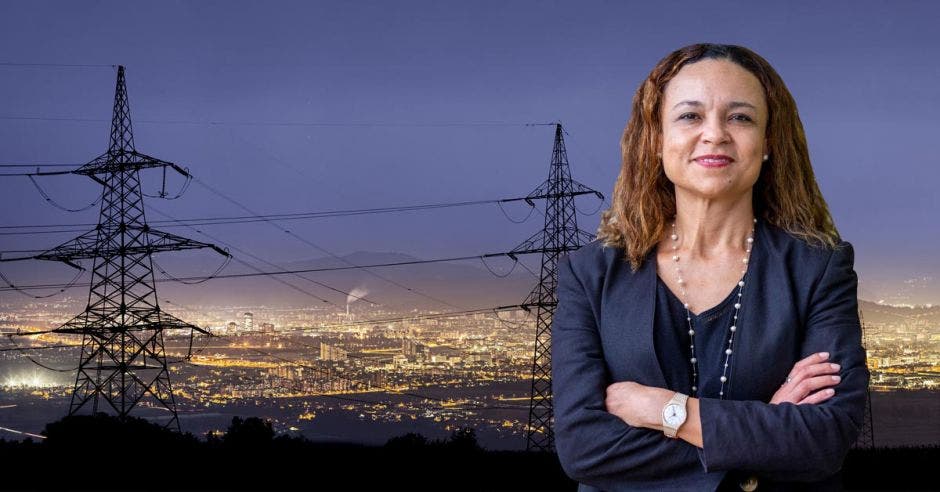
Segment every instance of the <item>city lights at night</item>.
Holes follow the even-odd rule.
[[[940,62],[924,55],[940,45],[940,3],[906,1],[742,3],[562,2],[309,1],[132,3],[16,0],[0,4],[0,468],[13,484],[149,487],[167,481],[163,469],[222,462],[190,487],[242,485],[236,475],[301,480],[306,488],[431,490],[452,488],[573,490],[580,483],[608,491],[627,485],[654,490],[676,476],[697,473],[711,487],[747,489],[752,468],[737,463],[708,466],[704,450],[725,436],[702,424],[679,432],[661,415],[632,408],[675,392],[678,425],[741,407],[740,422],[768,414],[766,455],[796,449],[789,436],[819,434],[806,459],[843,456],[821,440],[849,449],[845,478],[824,485],[858,487],[885,463],[920,464],[940,446],[940,237],[937,151]],[[715,126],[693,127],[698,109],[669,120],[664,100],[678,69],[646,80],[665,54],[697,42],[714,50],[749,47],[776,69],[786,88],[742,64],[755,104],[738,85]],[[831,370],[832,402],[845,397],[861,412],[821,411],[833,426],[812,427],[817,401],[776,399],[799,367],[755,347],[811,357],[810,326],[831,330],[820,343],[851,343],[851,350],[832,353]],[[727,294],[729,335],[707,353],[712,319],[699,321],[664,265],[674,267],[678,286],[707,298],[722,275],[743,268]],[[690,221],[690,228],[719,246],[694,250],[701,270],[679,249],[682,212],[701,206],[702,217],[740,207],[740,242],[731,241],[729,222]],[[567,455],[556,446],[556,406],[573,389],[591,394],[575,401],[567,437],[586,427],[589,438]],[[705,155],[710,173],[727,166],[730,177],[673,179],[699,165],[668,149],[704,144],[741,156]],[[845,265],[798,273],[819,256],[813,234],[853,245]],[[795,475],[754,466],[760,480],[817,484],[841,474],[837,463]],[[808,242],[805,263],[778,241],[754,242],[756,227]],[[720,390],[706,395],[697,364],[716,354]],[[818,201],[814,213],[777,209],[804,205],[778,198],[783,187]],[[129,461],[121,471],[100,471],[64,456]],[[649,470],[617,468],[646,452],[668,456]],[[785,107],[791,126],[777,113],[739,119],[731,110]],[[597,246],[597,264],[579,271],[568,256]],[[620,230],[623,253],[616,257],[602,240],[604,226]],[[57,475],[37,478],[5,463],[47,464]],[[781,267],[753,284],[768,291],[744,290],[749,268]],[[563,388],[558,375],[565,350],[580,350]],[[505,484],[462,461],[512,470]],[[846,285],[844,302],[819,315],[812,310]],[[696,192],[719,181],[745,198]],[[703,90],[675,106],[704,107],[714,93]],[[657,292],[647,304],[631,289],[647,279]],[[688,369],[691,392],[665,383]],[[741,324],[747,312],[792,314]],[[677,332],[675,351],[664,344],[662,325]],[[669,289],[683,296],[671,307],[657,301]],[[618,388],[649,387],[621,400],[612,398]],[[758,146],[786,138],[793,140],[766,155]],[[141,451],[136,432],[162,443]],[[350,462],[361,468],[349,478],[337,470]],[[552,325],[564,305],[572,322]],[[833,270],[848,281],[825,284]]]

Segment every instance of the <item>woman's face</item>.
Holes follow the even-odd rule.
[[[706,59],[684,66],[666,86],[662,108],[662,160],[666,176],[675,185],[677,195],[686,194],[696,197],[715,200],[736,199],[745,196],[757,181],[766,147],[765,131],[768,117],[764,91],[758,79],[745,69],[728,60]]]

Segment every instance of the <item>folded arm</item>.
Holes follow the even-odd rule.
[[[625,480],[655,480],[695,466],[706,471],[739,470],[758,472],[771,479],[806,481],[822,479],[838,471],[862,424],[869,375],[860,341],[853,249],[847,242],[830,255],[827,267],[812,291],[809,313],[801,349],[803,358],[818,352],[829,352],[831,361],[841,364],[841,379],[832,396],[824,393],[801,404],[707,399],[689,399],[689,417],[678,433],[679,441],[666,438],[660,431],[659,411],[672,392],[661,388],[644,387],[645,408],[636,422],[608,412],[610,378],[606,371],[596,321],[584,289],[565,257],[559,263],[558,305],[553,323],[553,370],[556,446],[562,465],[573,479],[603,488],[614,488]],[[635,398],[624,398],[625,403],[637,404]]]
[[[552,325],[552,363],[556,450],[563,468],[570,477],[580,482],[608,490],[616,489],[626,483],[651,482],[693,470],[701,471],[701,463],[694,447],[680,440],[666,439],[661,432],[629,425],[605,409],[605,390],[611,381],[607,373],[596,321],[582,285],[573,272],[567,256],[559,260],[558,302]]]
[[[844,243],[831,254],[825,270],[812,292],[804,338],[801,346],[802,358],[817,352],[829,352],[831,361],[841,365],[841,380],[834,388],[834,395],[816,404],[797,405],[792,403],[771,404],[760,401],[732,401],[703,398],[699,403],[700,407],[704,462],[709,471],[735,469],[761,472],[768,477],[790,480],[817,480],[833,474],[839,470],[845,456],[857,437],[863,421],[869,375],[861,342],[861,332],[857,307],[857,278],[853,269],[854,253],[851,244]]]
[[[707,471],[740,470],[759,472],[770,478],[792,481],[806,481],[822,479],[837,472],[862,423],[869,374],[861,346],[856,294],[857,281],[852,266],[852,247],[847,244],[833,252],[824,272],[813,290],[802,349],[804,357],[791,372],[797,379],[778,390],[770,402],[689,398],[687,406],[688,418],[680,429],[678,437],[702,449],[702,461]],[[661,429],[658,413],[673,392],[629,382],[619,382],[607,387],[607,408],[631,425],[655,429]],[[841,369],[841,380],[833,380],[831,373]]]

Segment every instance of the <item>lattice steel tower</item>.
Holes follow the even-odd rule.
[[[137,407],[163,408],[172,413],[166,427],[180,427],[164,349],[164,330],[183,329],[209,334],[204,330],[161,311],[157,298],[151,257],[152,253],[209,247],[224,255],[229,254],[218,247],[152,229],[146,223],[139,171],[150,168],[171,168],[189,179],[188,172],[176,164],[154,158],[136,151],[133,138],[123,65],[118,70],[109,148],[107,152],[72,172],[89,177],[103,186],[99,223],[95,229],[32,258],[61,261],[78,268],[74,260],[94,259],[88,303],[86,310],[54,331],[82,335],[82,351],[68,415],[79,413],[89,405],[92,412],[116,413],[123,420]]]
[[[593,235],[578,229],[574,199],[577,195],[592,194],[603,200],[602,194],[575,181],[571,177],[563,135],[562,125],[558,122],[555,126],[555,135],[549,177],[526,197],[527,203],[534,207],[533,199],[545,199],[544,228],[513,249],[511,253],[525,253],[542,252],[540,282],[527,297],[521,306],[528,311],[536,310],[536,335],[532,367],[530,408],[526,436],[528,450],[554,450],[553,415],[551,380],[551,322],[557,303],[557,262],[562,254],[576,249],[594,239]]]
[[[858,437],[853,447],[860,448],[874,449],[874,437],[873,422],[871,404],[871,383],[866,389],[866,404],[864,412],[864,420]],[[862,333],[862,344],[866,354],[866,362],[868,358],[868,351],[871,342],[869,334],[869,330],[865,323],[861,309],[859,309],[859,316]]]

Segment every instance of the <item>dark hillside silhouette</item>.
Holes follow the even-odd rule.
[[[138,418],[119,419],[101,414],[93,416],[72,416],[46,425],[44,442],[0,440],[0,461],[4,469],[3,489],[134,490],[259,489],[358,490],[576,490],[576,484],[565,476],[554,454],[538,452],[488,451],[480,447],[473,428],[457,428],[447,439],[431,440],[420,434],[410,433],[390,439],[384,446],[368,446],[350,443],[318,443],[303,438],[277,435],[269,422],[255,417],[233,419],[225,435],[198,437],[188,433],[180,434]],[[940,457],[940,446],[851,451],[842,470],[845,490],[928,490],[936,487],[935,465]],[[107,471],[103,474],[93,473],[89,466]],[[141,474],[140,469],[149,469],[151,473]]]

